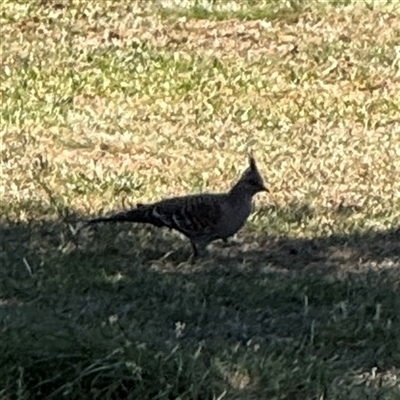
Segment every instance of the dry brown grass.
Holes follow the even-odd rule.
[[[373,11],[358,3],[347,7],[321,5],[304,7],[295,20],[251,21],[231,20],[223,21],[190,19],[191,15],[164,19],[143,4],[130,6],[115,2],[113,7],[101,4],[60,8],[48,4],[35,7],[5,3],[5,15],[13,15],[15,22],[3,25],[3,119],[2,142],[4,190],[4,204],[16,204],[28,198],[47,203],[49,198],[32,174],[37,173],[53,193],[64,198],[66,205],[77,211],[95,213],[102,206],[112,209],[120,205],[120,196],[115,194],[115,187],[124,187],[135,202],[203,189],[224,190],[243,167],[246,150],[254,148],[273,195],[260,201],[284,207],[294,203],[304,203],[323,208],[324,218],[330,219],[326,209],[346,205],[363,209],[353,218],[368,219],[367,227],[386,228],[399,216],[400,182],[397,178],[400,165],[399,68],[399,15],[394,6],[378,6]],[[78,189],[81,173],[92,190]],[[34,167],[39,156],[46,160],[45,168]],[[390,210],[394,213],[388,218],[375,217]],[[131,191],[136,184],[143,185],[139,192]]]
[[[250,253],[240,268],[255,268],[263,264],[269,270],[314,269],[335,265],[335,270],[374,270],[377,266],[394,272],[399,260],[384,256],[398,254],[397,236],[389,243],[362,239],[367,231],[391,232],[400,225],[400,12],[397,3],[344,1],[241,2],[217,1],[212,11],[191,2],[77,2],[18,2],[4,0],[1,6],[2,67],[1,74],[1,218],[4,226],[30,226],[38,221],[58,221],[72,214],[82,217],[119,208],[124,205],[192,192],[225,190],[245,166],[247,150],[253,149],[272,194],[257,199],[257,212],[243,234]],[[114,231],[107,237],[86,238],[85,247],[99,239],[102,258],[84,262],[89,272],[104,261],[118,277],[115,265],[128,269],[126,254],[142,266],[162,255],[123,243],[127,230],[118,237]],[[266,383],[249,369],[235,370],[223,363],[217,368],[222,379],[218,384],[222,394],[228,386],[251,398],[264,398]],[[50,224],[51,235],[33,240],[30,235],[32,258],[47,264],[47,257],[57,257],[51,250],[61,227]],[[25,253],[18,254],[19,228],[4,235],[8,248],[3,259],[18,264]],[[68,236],[63,233],[57,248],[64,256],[62,263],[78,262]],[[331,399],[347,398],[340,387],[348,377],[331,372],[336,384]],[[162,260],[150,262],[151,268],[165,274],[174,270],[176,263]],[[373,379],[360,366],[359,385],[364,386]],[[351,235],[354,248],[337,248],[335,240],[346,242]],[[289,393],[311,396],[311,390],[289,388]],[[14,290],[7,287],[2,295],[5,302],[14,297]],[[115,258],[106,252],[117,248],[126,253]],[[384,371],[377,374],[389,374],[387,387],[393,384],[393,373]],[[141,243],[152,245],[145,229]],[[313,239],[329,238],[315,249]],[[273,398],[287,398],[277,387]],[[296,293],[296,283],[281,286]],[[350,390],[353,399],[367,398]],[[290,258],[281,257],[280,251],[290,251]],[[4,276],[9,277],[15,272],[10,266]],[[294,239],[289,246],[280,236]],[[207,291],[207,283],[202,281],[200,287]],[[276,366],[271,359],[268,369]],[[203,307],[196,303],[193,310]]]

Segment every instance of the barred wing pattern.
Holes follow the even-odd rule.
[[[221,209],[221,205],[222,195],[210,195],[204,194],[199,195],[180,197],[165,200],[149,205],[145,205],[139,208],[143,211],[147,211],[148,222],[158,226],[165,226],[171,229],[175,229],[190,238],[194,238],[204,236],[212,236],[215,231],[222,216]]]

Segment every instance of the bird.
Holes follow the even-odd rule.
[[[191,244],[192,250],[190,258],[191,264],[204,253],[208,244],[216,240],[221,239],[225,242],[243,227],[251,213],[253,208],[253,196],[261,192],[269,192],[257,167],[254,157],[251,152],[248,156],[248,167],[227,193],[203,193],[167,198],[157,202],[146,204],[138,203],[135,208],[125,211],[118,212],[109,216],[102,216],[88,220],[89,224],[116,222],[128,222],[148,224],[158,227],[166,227],[179,232],[188,238]]]

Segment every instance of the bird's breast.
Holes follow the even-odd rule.
[[[242,228],[249,216],[252,210],[252,202],[246,202],[244,203],[235,205],[227,207],[225,215],[222,222],[223,226],[221,230],[223,231],[225,237],[229,237],[235,234],[238,230]]]

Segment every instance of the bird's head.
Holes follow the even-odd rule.
[[[254,158],[252,154],[249,154],[248,158],[249,160],[249,165],[247,169],[243,173],[239,180],[235,186],[236,188],[240,188],[241,191],[249,193],[253,196],[257,193],[262,192],[269,192],[265,185],[262,177],[258,169]]]

